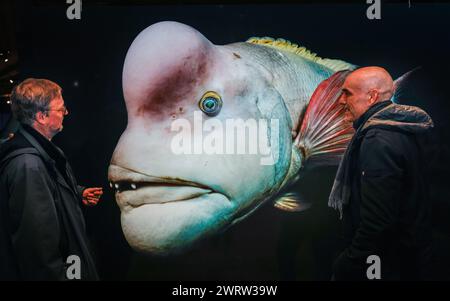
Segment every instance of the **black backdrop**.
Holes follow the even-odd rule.
[[[66,15],[67,5],[39,1],[32,3],[20,3],[16,5],[16,26],[20,65],[20,78],[39,77],[51,79],[63,86],[63,94],[70,113],[65,120],[64,131],[53,139],[67,154],[80,183],[90,186],[104,186],[105,194],[101,203],[94,208],[84,208],[89,235],[93,243],[102,279],[197,280],[274,280],[281,279],[314,280],[328,280],[339,233],[337,214],[326,206],[334,169],[324,168],[310,172],[304,180],[310,188],[308,192],[315,201],[313,209],[306,213],[296,214],[277,211],[267,204],[246,220],[226,232],[204,242],[183,254],[167,257],[152,257],[137,253],[130,249],[123,236],[120,226],[120,213],[107,182],[107,168],[116,143],[126,126],[126,112],[121,87],[121,75],[123,63],[128,47],[140,31],[157,21],[172,20],[193,26],[215,44],[224,44],[245,40],[252,36],[280,37],[305,46],[323,57],[338,58],[361,66],[380,65],[388,69],[395,78],[418,66],[423,66],[411,78],[404,95],[405,103],[420,106],[432,116],[436,125],[428,146],[430,154],[427,158],[431,171],[430,176],[435,213],[436,276],[441,279],[448,279],[450,246],[450,191],[445,178],[449,170],[449,120],[448,81],[450,46],[450,4],[419,4],[414,1],[409,9],[408,2],[382,5],[382,20],[367,20],[366,15],[367,4],[342,4],[176,5],[142,5],[128,6],[104,3],[91,4],[83,3],[82,20],[67,20]]]

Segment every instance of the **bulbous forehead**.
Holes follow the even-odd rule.
[[[206,79],[213,60],[213,45],[204,36],[194,29],[188,26],[174,22],[161,22],[148,27],[137,36],[129,49],[125,60],[123,72],[123,89],[125,100],[130,108],[137,106],[136,111],[145,110],[156,115],[160,114],[161,104],[168,99],[173,100],[180,99],[189,94]]]

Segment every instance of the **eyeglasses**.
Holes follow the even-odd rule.
[[[56,111],[63,112],[64,115],[68,113],[68,110],[66,106],[64,106],[60,109],[56,110],[45,110],[48,111]]]

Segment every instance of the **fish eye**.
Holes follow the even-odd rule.
[[[201,98],[199,102],[199,106],[200,108],[206,115],[211,116],[216,116],[220,111],[222,107],[222,102],[221,98],[217,93],[212,91],[207,91]]]

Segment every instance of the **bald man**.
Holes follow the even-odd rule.
[[[345,80],[339,101],[345,108],[348,120],[353,122],[353,126],[356,131],[340,163],[329,201],[330,206],[340,211],[343,225],[344,249],[336,259],[333,266],[334,280],[366,280],[371,279],[394,280],[411,280],[428,279],[430,275],[431,245],[431,208],[427,195],[427,188],[423,170],[424,159],[418,138],[429,130],[433,125],[431,118],[422,110],[416,107],[394,104],[391,100],[394,93],[394,84],[392,78],[385,69],[378,67],[365,67],[353,71]]]

